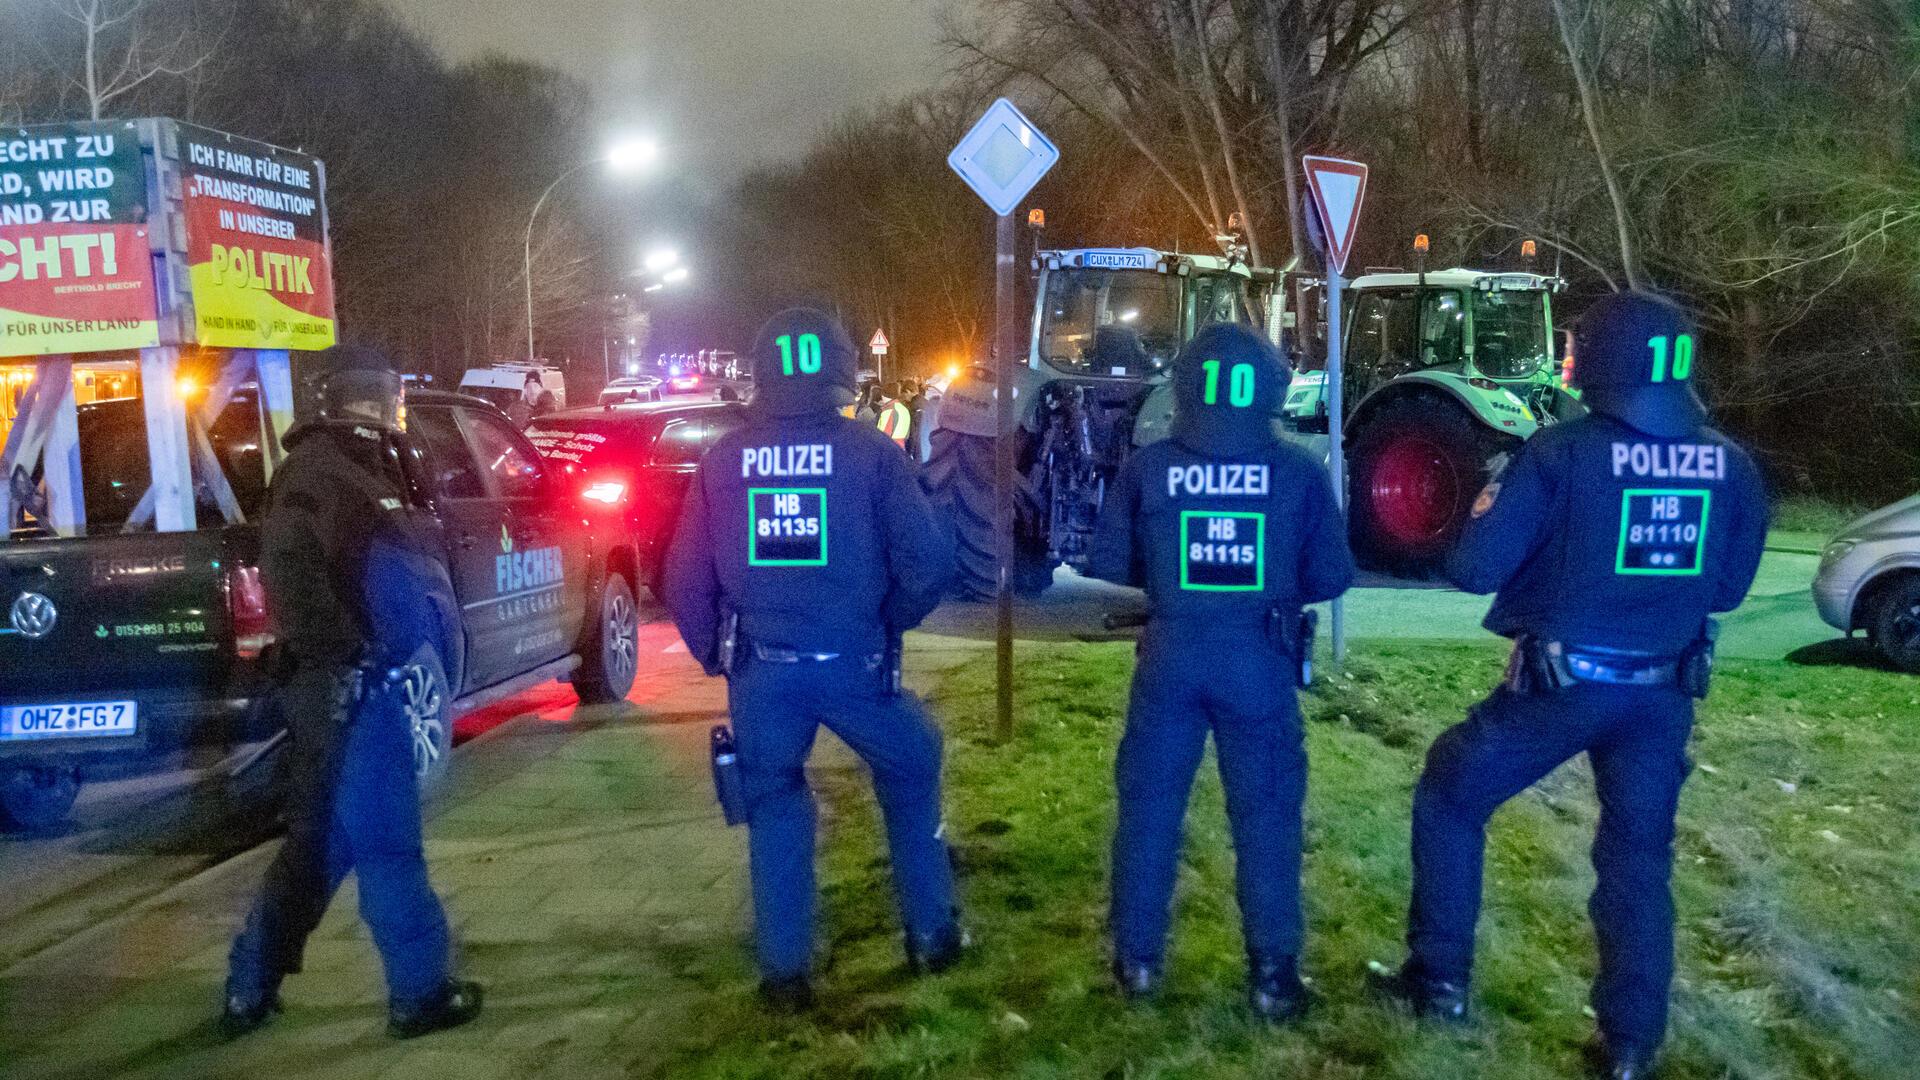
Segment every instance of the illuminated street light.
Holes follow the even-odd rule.
[[[635,172],[655,164],[659,156],[659,146],[651,139],[630,139],[614,145],[602,159],[617,172]]]
[[[644,267],[648,272],[657,273],[664,271],[676,265],[679,260],[678,252],[670,248],[662,248],[653,249],[644,257]]]
[[[690,270],[685,267],[675,267],[661,276],[661,283],[668,285],[677,284],[686,280],[690,275]]]
[[[532,235],[537,215],[547,199],[562,182],[581,171],[594,165],[606,164],[616,173],[633,173],[653,165],[659,157],[659,147],[650,139],[629,139],[613,145],[601,155],[579,163],[557,175],[539,195],[530,212],[525,234],[523,266],[527,320],[527,358],[530,363],[535,359],[534,314],[531,256]]]

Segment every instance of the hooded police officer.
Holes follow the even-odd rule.
[[[1516,642],[1506,681],[1432,746],[1414,795],[1412,852],[1414,875],[1406,965],[1392,975],[1375,965],[1374,986],[1426,1016],[1464,1021],[1481,893],[1485,824],[1496,808],[1578,753],[1589,755],[1601,810],[1592,855],[1598,883],[1589,905],[1601,960],[1591,997],[1599,1028],[1595,1065],[1614,1080],[1645,1080],[1664,1036],[1673,963],[1673,907],[1669,886],[1677,798],[1686,775],[1694,698],[1705,697],[1715,625],[1709,615],[1738,607],[1755,577],[1764,544],[1768,513],[1758,472],[1744,451],[1710,427],[1692,384],[1700,358],[1697,330],[1676,305],[1648,293],[1614,293],[1587,310],[1574,329],[1574,380],[1592,414],[1539,432],[1480,495],[1448,572],[1464,590],[1497,593],[1484,625]]]
[[[963,947],[940,811],[941,736],[916,699],[898,689],[898,638],[935,608],[954,569],[953,542],[920,488],[913,463],[875,426],[839,414],[855,397],[857,352],[837,320],[817,310],[793,309],[775,316],[762,330],[751,354],[754,390],[745,426],[720,438],[700,464],[667,557],[664,598],[690,651],[713,674],[725,673],[746,803],[757,947],[764,997],[778,1008],[805,1008],[812,1000],[809,978],[814,944],[814,856],[816,808],[803,770],[819,725],[825,725],[866,761],[885,820],[910,965],[917,971],[940,971],[954,963]]]
[[[1113,847],[1112,925],[1115,976],[1130,999],[1158,991],[1188,794],[1211,730],[1215,741],[1236,855],[1237,891],[1250,970],[1249,1000],[1257,1013],[1276,1022],[1297,1019],[1309,1003],[1297,970],[1303,935],[1300,890],[1306,759],[1295,691],[1311,636],[1303,632],[1302,606],[1336,597],[1348,589],[1355,571],[1327,474],[1320,464],[1275,437],[1271,421],[1288,381],[1288,367],[1274,347],[1248,327],[1220,323],[1202,329],[1175,359],[1173,436],[1139,450],[1124,465],[1099,519],[1090,562],[1094,576],[1145,588],[1149,609],[1116,766],[1119,812]]]
[[[448,922],[428,880],[408,720],[386,675],[440,630],[429,613],[453,611],[444,549],[432,531],[415,520],[392,440],[404,428],[403,383],[383,356],[369,349],[337,347],[321,354],[320,414],[287,435],[288,456],[274,475],[261,528],[260,575],[279,630],[277,697],[290,733],[288,833],[232,951],[222,1029],[234,1037],[260,1027],[279,1011],[282,977],[300,969],[304,945],[346,872],[357,873],[361,911],[385,966],[390,1001],[389,1032],[402,1039],[465,1023],[481,1008],[479,985],[452,979]],[[409,601],[396,611],[388,602],[397,595]]]

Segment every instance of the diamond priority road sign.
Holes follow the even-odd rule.
[[[1038,181],[1051,169],[1061,156],[1057,148],[1005,97],[995,101],[949,155],[948,164],[999,217],[1010,215]]]

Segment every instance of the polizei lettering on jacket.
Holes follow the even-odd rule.
[[[1167,473],[1167,491],[1170,498],[1182,495],[1233,496],[1265,496],[1270,494],[1270,467],[1266,464],[1250,464],[1211,463],[1169,466]]]
[[[496,557],[496,593],[505,594],[556,585],[563,580],[561,549],[557,546],[505,553]]]
[[[1724,480],[1726,475],[1726,454],[1723,446],[1681,443],[1661,444],[1613,442],[1611,449],[1612,474],[1616,477],[1705,480]]]
[[[828,444],[806,444],[802,445],[742,447],[742,478],[826,477],[833,475],[832,446]]]

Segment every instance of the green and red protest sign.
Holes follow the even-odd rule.
[[[151,246],[148,236],[148,202],[139,135],[135,121],[73,123],[0,130],[0,357],[132,349],[160,343]]]

